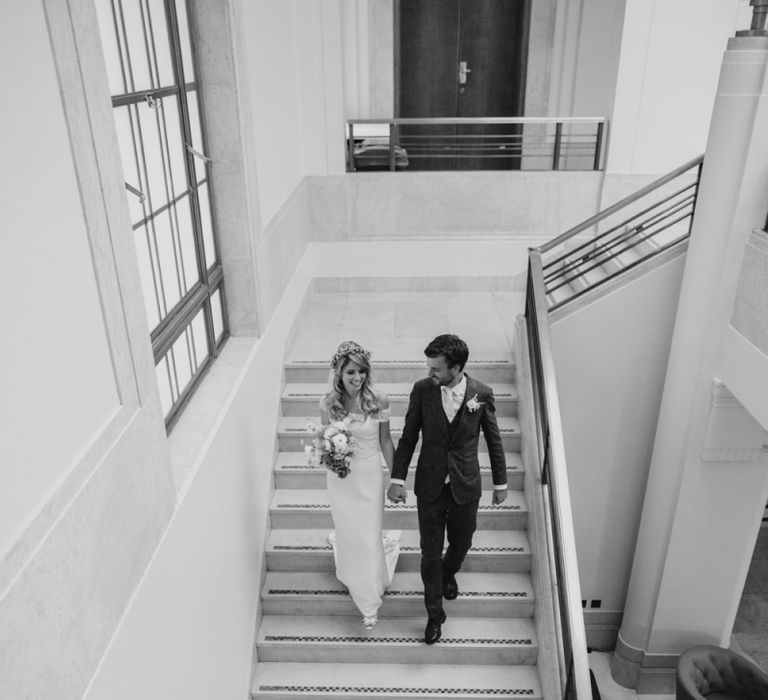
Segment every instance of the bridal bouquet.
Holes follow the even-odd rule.
[[[327,425],[316,426],[311,424],[309,428],[313,434],[312,444],[305,447],[305,451],[308,455],[310,466],[324,466],[340,478],[345,478],[350,472],[350,462],[354,454],[356,443],[349,430],[349,426],[344,421],[337,421]]]

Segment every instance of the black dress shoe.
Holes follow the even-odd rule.
[[[457,598],[459,592],[457,583],[454,574],[444,576],[442,584],[442,590],[443,598],[447,600],[453,600]]]
[[[439,618],[434,618],[430,617],[427,622],[424,639],[426,644],[431,645],[438,641],[441,637],[441,625],[446,621],[446,614],[442,610]]]

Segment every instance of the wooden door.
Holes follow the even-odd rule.
[[[471,117],[522,116],[523,112],[528,23],[528,0],[400,0],[396,10],[396,117]],[[409,151],[410,169],[467,169],[492,169],[516,167],[516,159],[497,155],[496,145],[514,142],[515,128],[477,126],[443,127],[402,127],[401,142]],[[427,136],[434,147],[427,158],[420,155]],[[463,61],[467,69],[462,77],[460,69]],[[456,159],[459,154],[472,156]]]

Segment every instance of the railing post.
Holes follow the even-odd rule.
[[[750,4],[753,8],[751,26],[749,30],[740,30],[735,32],[737,37],[746,36],[768,36],[768,29],[766,29],[766,20],[768,20],[768,0],[750,0]]]
[[[354,125],[350,120],[348,123],[348,141],[347,145],[348,155],[347,172],[354,172]]]
[[[394,121],[390,122],[389,145],[389,170],[393,172],[396,170],[395,163],[395,143],[397,136],[397,127]]]
[[[602,145],[604,122],[598,122],[595,143],[595,148],[593,168],[595,170],[600,170],[600,166]]]
[[[555,137],[553,152],[553,159],[552,170],[558,170],[559,168],[560,152],[561,148],[562,128],[562,122],[556,122]]]

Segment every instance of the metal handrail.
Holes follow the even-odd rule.
[[[534,416],[545,507],[548,553],[554,566],[553,596],[557,609],[557,630],[560,674],[564,700],[593,700],[582,608],[576,549],[562,429],[544,288],[544,280],[541,253],[533,248],[529,253],[529,263],[525,313],[534,399]]]
[[[639,199],[695,167],[702,165],[704,156],[700,155],[674,170],[633,193],[584,221],[538,248],[542,253],[546,252],[559,245],[581,232],[590,228],[603,219],[633,203]]]
[[[682,243],[689,237],[696,204],[703,160],[700,155],[575,226],[537,249],[543,255],[550,252],[543,264],[545,297],[548,301],[550,311],[557,309],[597,287],[607,283],[618,275]],[[633,207],[618,224],[611,221],[607,229],[600,231],[599,224],[629,207]],[[695,169],[695,176],[691,181],[660,192],[662,188]],[[593,229],[593,235],[585,237],[576,244],[575,237]],[[639,203],[642,198],[657,194],[650,204]],[[647,243],[652,243],[653,249],[648,251]],[[602,267],[609,262],[610,268]],[[596,273],[588,279],[589,273]]]
[[[455,159],[456,164],[478,158],[509,161],[513,168],[542,170],[542,159],[546,159],[550,170],[566,169],[601,170],[606,121],[605,117],[509,117],[441,118],[413,118],[347,119],[347,172],[370,169],[395,171],[405,169],[427,157],[434,163],[440,160]],[[407,128],[416,127],[516,127],[512,133],[494,133],[490,129],[483,133],[451,133],[446,129],[433,133],[408,133]],[[356,142],[367,138],[380,139],[375,145],[375,152],[356,152]],[[566,133],[565,127],[594,127],[594,133]],[[542,127],[528,132],[526,127]]]

